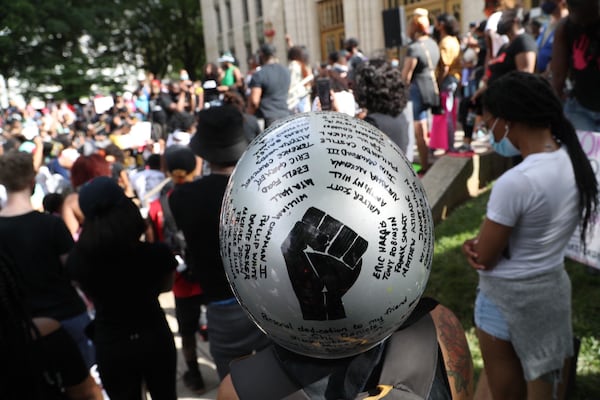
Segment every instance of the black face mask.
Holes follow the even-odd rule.
[[[547,15],[551,15],[556,9],[558,5],[553,1],[545,1],[540,6],[543,13]]]

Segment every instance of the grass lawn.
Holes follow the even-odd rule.
[[[447,219],[439,223],[435,229],[435,250],[431,275],[429,281],[426,295],[433,297],[454,311],[461,320],[466,331],[474,360],[477,376],[481,370],[482,362],[472,320],[477,277],[476,272],[469,266],[461,252],[461,246],[463,241],[476,235],[485,214],[485,208],[489,195],[489,191],[466,203],[452,212]],[[566,268],[571,278],[573,291],[573,327],[575,336],[581,339],[581,346],[577,366],[576,390],[572,398],[583,400],[600,400],[600,275],[589,275],[585,266],[570,260],[566,260]]]

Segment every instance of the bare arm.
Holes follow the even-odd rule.
[[[430,312],[432,318],[436,329],[438,341],[443,357],[452,397],[455,400],[465,400],[473,398],[474,390],[474,370],[473,363],[463,327],[454,313],[449,309],[440,304]]]
[[[407,57],[404,62],[402,72],[402,78],[405,84],[409,85],[412,79],[413,74],[415,69],[418,62],[417,58],[411,57]]]
[[[513,227],[505,226],[485,218],[477,238],[467,240],[463,245],[463,253],[467,256],[467,260],[472,267],[476,269],[487,270],[494,268],[503,251],[506,249],[510,235]]]
[[[83,222],[84,218],[83,214],[79,207],[78,200],[78,193],[72,193],[65,198],[62,210],[62,217],[72,236],[76,236],[80,227]]]
[[[535,69],[536,57],[536,53],[532,51],[523,52],[516,55],[515,58],[516,70],[523,72],[534,73]]]
[[[248,113],[251,114],[255,114],[259,107],[262,94],[262,89],[259,87],[252,87],[248,101]]]
[[[234,85],[236,89],[242,88],[243,86],[243,77],[239,68],[235,68],[234,71],[234,75],[235,81]]]
[[[43,140],[41,136],[36,136],[33,140],[35,144],[35,149],[33,153],[33,161],[34,171],[38,172],[40,167],[42,166],[43,160]]]
[[[484,62],[484,69],[487,70],[489,63],[489,61],[495,56],[491,53],[493,52],[493,45],[490,31],[488,30],[484,32],[484,36],[486,47],[486,54]]]
[[[184,112],[185,110],[186,98],[186,94],[184,90],[182,89],[181,93],[179,95],[178,100],[176,104],[175,109],[178,112]]]
[[[217,396],[217,400],[239,400],[239,398],[232,383],[231,376],[229,373],[221,382],[218,389]]]

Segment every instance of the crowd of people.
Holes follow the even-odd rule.
[[[518,164],[499,178],[492,191],[485,219],[477,236],[462,245],[467,261],[480,275],[475,311],[475,322],[485,366],[477,393],[480,397],[547,399],[564,395],[564,373],[574,352],[570,314],[570,283],[563,264],[565,246],[579,224],[584,242],[598,203],[598,189],[594,173],[579,143],[575,130],[600,131],[600,12],[597,0],[544,0],[538,20],[514,0],[485,0],[485,21],[471,23],[461,36],[456,18],[446,13],[433,16],[419,7],[409,19],[406,31],[411,40],[401,61],[366,57],[353,37],[319,65],[312,65],[306,47],[287,40],[287,60],[280,59],[273,44],[262,43],[245,76],[231,52],[204,67],[201,81],[192,82],[184,69],[175,80],[161,80],[149,74],[133,93],[127,92],[107,99],[99,97],[72,105],[65,101],[31,102],[22,108],[12,101],[0,116],[0,286],[3,294],[0,304],[12,316],[2,322],[2,349],[15,360],[14,376],[25,370],[36,384],[7,390],[7,396],[27,389],[33,398],[101,398],[101,392],[88,371],[96,363],[104,391],[113,399],[139,398],[143,384],[154,399],[176,399],[176,348],[157,295],[173,290],[185,364],[184,384],[198,394],[206,390],[196,354],[198,332],[207,337],[220,381],[226,378],[222,398],[236,398],[229,376],[231,361],[268,347],[272,342],[248,317],[227,281],[219,248],[219,212],[229,177],[250,142],[277,121],[296,113],[330,110],[365,120],[388,135],[411,162],[416,145],[420,174],[428,173],[434,137],[445,152],[471,153],[473,137],[488,137],[492,148],[503,157],[519,157]],[[464,132],[463,144],[456,149],[454,135],[460,127]],[[199,321],[205,311],[207,323],[202,333]],[[569,196],[555,197],[557,188]]]

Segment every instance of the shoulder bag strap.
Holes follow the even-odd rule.
[[[393,334],[388,343],[383,366],[379,382],[383,385],[389,385],[395,387],[402,386],[407,388],[420,397],[427,399],[431,390],[435,376],[438,359],[438,347],[436,330],[431,316],[428,314],[408,327]]]
[[[301,388],[294,382],[289,377],[280,365],[273,346],[269,346],[251,356],[233,361],[230,366],[230,371],[233,384],[238,396],[242,400],[251,400],[255,399],[268,400],[309,400],[309,398]]]
[[[433,83],[434,90],[437,96],[438,94],[439,96],[439,89],[435,75],[435,73],[429,51],[428,50],[422,41],[419,41],[423,49],[426,54],[428,65]]]

